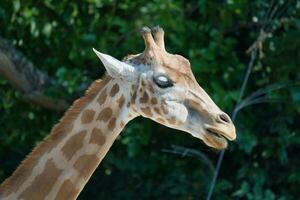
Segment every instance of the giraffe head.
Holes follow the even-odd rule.
[[[163,125],[190,133],[191,135],[204,141],[204,143],[213,148],[222,149],[227,147],[227,140],[234,140],[236,137],[235,127],[229,116],[221,110],[212,100],[209,96],[198,84],[192,72],[190,64],[188,60],[182,56],[166,52],[164,44],[164,32],[159,26],[152,29],[145,27],[141,30],[145,45],[145,49],[143,53],[135,55],[129,55],[120,61],[110,56],[94,50],[97,55],[103,63],[108,73],[112,78],[125,80],[127,83],[132,85],[132,91],[127,91],[131,93],[131,102],[130,107],[138,114],[151,119]]]

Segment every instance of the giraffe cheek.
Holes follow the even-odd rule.
[[[181,104],[174,101],[166,101],[166,103],[168,110],[168,117],[169,121],[174,121],[175,119],[177,123],[175,124],[181,124],[186,122],[188,116],[188,112],[185,106]]]

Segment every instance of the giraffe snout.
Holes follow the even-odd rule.
[[[212,134],[211,135],[223,137],[227,139],[228,140],[232,141],[236,139],[236,130],[234,125],[231,119],[226,113],[222,112],[219,114],[217,114],[215,119],[214,122],[209,124],[205,124],[205,127],[208,133]]]

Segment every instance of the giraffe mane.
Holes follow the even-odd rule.
[[[38,156],[43,154],[54,146],[56,142],[67,134],[71,130],[73,121],[77,118],[78,114],[84,109],[89,102],[93,100],[96,96],[111,79],[111,77],[105,74],[102,79],[99,79],[93,82],[90,87],[86,90],[85,95],[78,99],[74,101],[71,107],[66,111],[64,115],[59,121],[52,129],[49,135],[44,138],[32,151],[31,153],[26,156],[26,157],[17,168],[10,177],[7,178],[0,186],[0,196],[6,192],[10,193],[15,188],[19,188],[23,182],[22,178],[25,177],[31,173],[33,168],[38,161],[40,157]]]

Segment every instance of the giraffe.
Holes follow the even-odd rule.
[[[235,140],[236,136],[235,127],[229,116],[222,111],[212,100],[209,96],[198,84],[191,70],[189,60],[179,55],[169,53],[165,50],[163,29],[157,26],[153,28],[144,27],[141,32],[145,45],[145,49],[141,54],[129,55],[120,61],[113,57],[93,49],[102,62],[107,72],[103,79],[94,81],[86,92],[84,96],[77,100],[73,104],[61,119],[58,124],[54,126],[50,133],[25,159],[12,175],[4,181],[0,187],[0,200],[13,200],[17,199],[24,200],[67,200],[76,199],[95,170],[109,150],[115,140],[128,122],[138,116],[149,118],[165,126],[184,131],[201,140],[208,146],[218,149],[225,149],[229,141]]]

